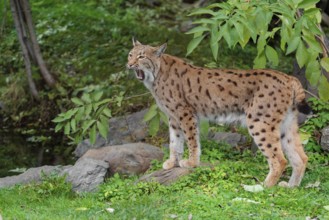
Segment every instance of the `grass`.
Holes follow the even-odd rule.
[[[214,166],[197,168],[193,173],[182,178],[171,186],[163,186],[156,183],[136,183],[137,176],[125,178],[116,175],[108,180],[102,185],[97,193],[89,193],[78,195],[71,192],[69,184],[65,182],[63,177],[48,177],[40,184],[33,184],[26,186],[17,186],[0,190],[0,213],[4,219],[150,219],[187,219],[191,216],[195,219],[304,219],[308,216],[314,218],[329,219],[329,211],[327,207],[329,203],[329,181],[328,156],[317,153],[308,153],[310,160],[306,174],[300,187],[291,189],[275,186],[256,193],[245,191],[241,184],[253,185],[261,182],[265,177],[268,171],[266,161],[260,153],[254,155],[248,150],[241,152],[224,145],[220,147],[213,142],[203,142],[204,151],[202,158],[205,162],[212,162]],[[281,180],[287,180],[291,172],[289,167]],[[317,182],[321,182],[318,187],[307,187],[307,185]],[[113,207],[113,213],[106,210]],[[158,167],[160,163],[156,163],[154,169]]]

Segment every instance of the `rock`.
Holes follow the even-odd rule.
[[[72,183],[72,187],[73,191],[78,192],[92,192],[96,191],[98,186],[103,183],[107,173],[109,164],[101,160],[97,160],[90,158],[80,158],[75,164],[75,165],[67,169],[63,170],[62,174],[67,174],[66,180]]]
[[[116,145],[121,144],[132,143],[136,142],[143,141],[147,135],[147,125],[143,120],[144,114],[149,110],[145,109],[145,110],[140,111],[127,116],[113,118],[109,120],[109,130],[108,134],[107,141],[99,135],[97,135],[96,141],[93,146],[88,139],[81,142],[77,147],[74,152],[77,157],[81,157],[88,149],[99,148],[108,145]]]
[[[329,151],[329,126],[328,126],[324,128],[323,128],[321,132],[322,134],[320,144],[322,149],[326,151]]]
[[[298,123],[298,125],[302,125],[307,119],[309,116],[305,114],[299,112],[298,115],[297,119]]]
[[[43,175],[57,174],[61,173],[64,169],[67,169],[71,167],[70,165],[64,167],[60,166],[45,166],[33,168],[28,169],[28,170],[21,174],[16,176],[12,176],[8,177],[0,178],[0,188],[12,186],[19,184],[27,184],[33,182],[37,182],[41,181]]]
[[[243,144],[247,143],[247,139],[245,136],[238,133],[221,132],[218,132],[214,133],[209,133],[209,139],[214,140],[218,142],[225,142],[232,146],[233,147],[240,145],[245,145]]]
[[[174,182],[180,178],[181,177],[191,173],[194,170],[192,169],[177,167],[176,167],[168,170],[164,170],[164,169],[156,171],[150,174],[145,175],[140,178],[139,181],[150,182],[155,181],[159,183],[164,185],[168,185]]]
[[[60,176],[67,175],[65,180],[72,183],[72,189],[77,192],[91,192],[96,190],[99,184],[103,183],[108,170],[108,163],[102,161],[89,158],[82,158],[77,161],[74,166],[70,165],[66,166],[44,166],[35,168],[31,168],[19,175],[15,176],[0,178],[0,188],[12,186],[19,184],[27,184],[35,182],[40,182],[43,175],[47,175],[54,174]]]
[[[143,173],[149,168],[152,160],[162,160],[163,156],[163,151],[159,148],[148,144],[142,143],[131,143],[133,144],[116,145],[104,147],[96,149],[91,149],[86,152],[81,158],[91,158],[105,161],[109,163],[109,175],[113,175],[114,173],[118,173],[126,175],[138,174]]]

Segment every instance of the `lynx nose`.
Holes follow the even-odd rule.
[[[129,69],[134,69],[138,67],[138,65],[136,64],[129,64],[128,62],[127,67]]]

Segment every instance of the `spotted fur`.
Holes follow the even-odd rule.
[[[309,113],[310,109],[305,101],[305,93],[300,83],[296,78],[274,70],[261,69],[253,70],[211,69],[194,66],[179,58],[164,53],[167,44],[156,47],[152,47],[133,40],[134,47],[129,54],[127,67],[135,70],[136,76],[151,92],[161,110],[169,116],[170,150],[170,158],[162,165],[165,170],[176,166],[187,167],[195,167],[199,165],[201,151],[198,125],[200,118],[206,118],[216,122],[227,123],[239,122],[247,127],[256,144],[268,161],[270,171],[265,180],[265,185],[269,187],[275,185],[281,176],[287,164],[284,153],[288,158],[293,169],[291,178],[286,185],[291,187],[299,185],[303,177],[308,158],[304,152],[298,132],[297,119],[297,110],[301,110],[305,113]],[[186,140],[189,152],[189,159],[182,159],[184,144]]]

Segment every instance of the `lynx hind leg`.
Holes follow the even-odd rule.
[[[169,121],[169,126],[170,142],[169,147],[170,151],[170,155],[168,160],[166,160],[163,164],[163,169],[170,169],[174,167],[178,167],[179,166],[179,162],[182,158],[183,153],[184,149],[184,136],[180,128],[178,123],[174,119],[170,118]]]
[[[292,167],[292,174],[290,178],[289,182],[284,184],[284,182],[280,183],[280,185],[290,187],[299,186],[302,179],[304,175],[308,159],[307,155],[305,154],[304,149],[302,145],[298,131],[297,112],[289,110],[287,115],[281,125],[281,141],[284,153],[285,153]]]
[[[261,121],[257,117],[253,118],[253,114],[248,114],[247,121],[248,129],[255,142],[262,153],[266,158],[268,162],[269,166],[269,172],[264,182],[265,186],[270,187],[276,184],[281,176],[287,164],[287,161],[284,156],[282,149],[280,140],[280,136],[279,125],[270,125]]]

